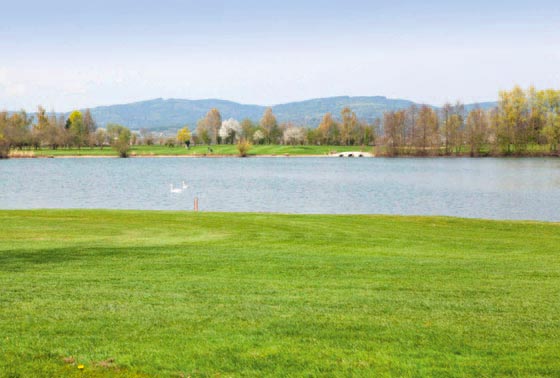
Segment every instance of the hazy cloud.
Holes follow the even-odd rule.
[[[3,100],[4,98],[21,97],[25,95],[27,87],[23,82],[14,81],[9,75],[9,70],[5,67],[0,67],[0,100]]]

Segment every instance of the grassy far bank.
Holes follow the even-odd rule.
[[[372,153],[378,156],[428,156],[432,157],[443,156],[470,156],[470,152],[466,146],[459,152],[454,151],[449,154],[445,153],[444,149],[421,151],[403,148],[391,153],[387,151],[386,146],[373,146],[298,145],[294,146],[288,145],[255,145],[249,151],[248,156],[261,156],[265,155],[278,156],[321,156],[339,152],[354,151],[359,151]],[[235,145],[211,145],[211,152],[206,145],[194,146],[187,150],[184,146],[171,147],[160,145],[137,145],[130,148],[130,156],[238,156],[239,153]],[[63,148],[55,149],[43,148],[39,149],[27,148],[20,150],[12,150],[12,157],[63,157],[86,156],[109,156],[117,157],[118,153],[113,149],[109,147],[100,148],[96,147],[84,147],[80,148]],[[514,153],[504,156],[525,157],[543,157],[547,156],[558,157],[558,153],[551,153],[549,146],[535,145],[529,145],[523,153]],[[503,155],[487,149],[480,152],[477,156],[490,156],[499,157]]]
[[[192,147],[188,150],[181,146],[175,147],[171,147],[156,145],[150,146],[133,146],[130,152],[132,156],[168,156],[197,155],[201,156],[206,155],[230,155],[235,156],[239,154],[235,145],[211,145],[212,152],[208,151],[208,146],[202,145]],[[325,155],[330,152],[359,151],[362,149],[357,146],[299,146],[277,145],[254,145],[249,152],[249,156],[264,155]],[[96,147],[91,149],[87,147],[79,149],[75,148],[67,149],[59,149],[55,150],[49,149],[29,150],[36,156],[117,156],[116,151],[108,147],[101,149]],[[372,152],[372,147],[365,147],[365,151]]]
[[[284,215],[211,213],[50,210],[46,211],[0,211],[0,377],[105,377],[326,376],[551,377],[560,375],[560,283],[560,224],[487,221],[424,217]]]

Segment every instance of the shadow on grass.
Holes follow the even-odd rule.
[[[162,253],[169,249],[169,247],[157,247],[143,246],[142,248],[134,247],[129,248],[125,247],[117,248],[113,247],[109,248],[84,248],[75,246],[64,248],[47,248],[30,250],[28,249],[17,249],[0,251],[0,271],[7,272],[20,272],[34,269],[38,266],[57,265],[90,260],[95,261],[107,258],[128,258],[132,256],[136,258],[150,257],[154,253],[158,252]]]

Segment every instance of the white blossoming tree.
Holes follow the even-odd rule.
[[[292,126],[285,129],[283,135],[283,140],[285,144],[295,145],[298,144],[302,144],[305,140],[305,132],[304,128],[300,127],[294,127]]]
[[[258,131],[255,131],[252,138],[254,143],[259,144],[260,144],[264,141],[265,137],[264,133],[260,130],[256,130]]]
[[[219,135],[221,139],[224,143],[229,143],[233,144],[237,140],[238,140],[242,130],[240,123],[236,120],[232,118],[222,121],[222,125],[219,131]]]

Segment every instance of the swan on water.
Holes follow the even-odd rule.
[[[170,192],[173,193],[181,193],[182,191],[183,190],[179,188],[175,188],[174,189],[173,184],[170,184]]]
[[[187,189],[188,187],[188,185],[184,182],[186,181],[182,181],[182,189]]]

